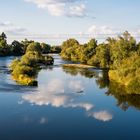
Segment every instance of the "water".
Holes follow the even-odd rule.
[[[84,70],[65,68],[61,67],[61,64],[70,63],[60,59],[59,55],[54,55],[55,59],[55,63],[53,67],[49,67],[40,71],[38,77],[38,87],[27,87],[19,85],[13,81],[12,81],[7,67],[10,63],[14,57],[0,58],[0,128],[0,140],[46,140],[58,140],[56,139],[65,140],[86,140],[101,140],[105,139],[118,140],[125,140],[123,139],[132,140],[138,140],[140,137],[139,129],[140,131],[140,96],[136,95],[127,95],[127,96],[115,94],[111,87],[110,87],[106,71],[96,70]]]

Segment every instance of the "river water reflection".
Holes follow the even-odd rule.
[[[4,58],[0,58],[0,113],[1,111],[0,120],[0,139],[5,140],[28,140],[26,139],[35,140],[54,140],[58,139],[63,140],[78,140],[76,139],[85,140],[85,139],[92,140],[100,140],[104,139],[121,140],[125,139],[129,140],[138,140],[140,137],[139,128],[140,130],[140,110],[140,95],[124,95],[123,87],[118,87],[118,85],[109,82],[107,71],[95,70],[90,69],[90,70],[73,69],[64,67],[61,67],[61,64],[70,63],[60,59],[59,55],[54,55],[55,59],[55,63],[53,67],[49,67],[40,71],[38,77],[38,87],[35,88],[22,86],[17,84],[11,80],[8,68],[7,67],[13,58],[11,57]]]

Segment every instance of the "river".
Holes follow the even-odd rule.
[[[140,130],[140,95],[128,95],[126,96],[122,95],[120,90],[120,95],[116,95],[108,85],[109,83],[108,78],[106,71],[90,69],[90,70],[63,68],[61,65],[69,62],[62,60],[59,55],[53,55],[55,59],[54,66],[50,66],[41,70],[38,75],[38,87],[28,87],[19,85],[11,79],[10,73],[8,67],[10,63],[15,57],[4,57],[0,58],[0,140],[70,140],[101,140],[105,139],[118,140],[138,140],[140,137],[139,129]]]

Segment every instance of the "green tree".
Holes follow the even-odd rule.
[[[18,41],[14,41],[11,43],[10,50],[12,55],[17,56],[23,55],[24,52],[23,47],[24,49],[24,45]]]
[[[42,53],[45,54],[49,53],[51,49],[51,46],[45,43],[41,43],[40,46],[41,44]]]
[[[29,51],[37,51],[35,52],[41,53],[42,50],[41,47],[40,43],[36,42],[33,42],[31,43],[27,46],[26,53]]]

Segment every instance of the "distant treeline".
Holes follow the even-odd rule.
[[[0,56],[20,56],[24,54],[25,54],[26,50],[28,45],[32,43],[38,43],[41,47],[42,50],[40,51],[45,54],[50,53],[60,53],[61,51],[61,50],[60,46],[52,46],[48,44],[44,43],[34,42],[36,41],[28,40],[26,39],[20,42],[15,40],[10,44],[7,43],[7,38],[5,33],[2,33],[0,36]]]
[[[101,68],[109,69],[109,79],[115,81],[128,87],[129,88],[133,89],[134,94],[138,91],[138,87],[140,87],[140,42],[137,43],[136,39],[132,36],[131,36],[127,31],[123,33],[123,35],[116,38],[113,38],[109,37],[105,42],[98,44],[96,39],[91,39],[88,43],[84,44],[80,44],[77,40],[73,39],[70,39],[64,42],[63,43],[61,47],[62,49],[61,54],[62,58],[73,61],[78,62],[82,62],[80,63],[91,65],[96,67]]]

